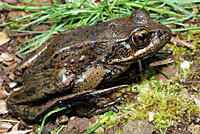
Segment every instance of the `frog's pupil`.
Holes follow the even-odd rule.
[[[144,34],[140,34],[138,37],[139,40],[144,40],[146,37],[146,35]]]

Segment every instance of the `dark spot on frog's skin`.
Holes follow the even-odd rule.
[[[116,26],[114,24],[110,24],[110,28],[114,29]]]
[[[107,40],[108,38],[109,37],[105,36],[101,39]]]
[[[104,26],[107,26],[111,23],[105,23]]]
[[[46,87],[49,88],[49,84],[48,83],[44,83],[42,86],[42,87]]]
[[[44,96],[48,96],[50,95],[46,92],[45,91]]]
[[[54,56],[54,58],[58,58],[56,57],[60,56],[56,53]]]
[[[56,47],[59,46],[59,43],[57,42],[52,46]]]
[[[64,43],[68,44],[67,43],[71,42],[71,40],[68,40]],[[62,47],[64,46],[59,46]]]
[[[23,109],[23,114],[27,116],[29,115],[29,110],[27,109]]]
[[[31,87],[30,90],[26,90],[25,93],[27,96],[31,96],[36,93],[36,88],[38,87],[35,86],[33,87]]]
[[[96,38],[97,34],[96,32],[92,32],[91,34],[94,38],[95,36]]]
[[[74,36],[78,36],[79,34],[80,33],[76,32],[72,35]]]
[[[19,111],[20,110],[19,107],[15,106],[17,105],[10,104],[12,105],[8,105],[8,108],[13,109],[15,109],[15,111]]]
[[[109,79],[112,75],[112,72],[108,72],[110,73],[106,73],[103,77],[103,80]]]
[[[39,108],[38,107],[37,112],[40,112],[41,110],[41,108]]]
[[[90,29],[87,29],[86,32],[89,32]]]

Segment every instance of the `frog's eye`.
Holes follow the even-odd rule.
[[[142,28],[143,29],[140,28],[135,30],[134,31],[131,35],[130,39],[132,43],[133,43],[135,47],[139,48],[143,48],[147,46],[149,44],[150,40],[150,36],[151,36],[150,32],[146,29]]]

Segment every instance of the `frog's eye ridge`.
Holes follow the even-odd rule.
[[[150,42],[150,38],[151,34],[150,33],[147,29],[143,28],[139,28],[135,30],[134,30],[130,37],[130,39],[133,44],[136,48],[142,48],[146,47],[149,43]]]

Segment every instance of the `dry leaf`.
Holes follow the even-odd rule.
[[[0,100],[2,100],[5,99],[9,95],[8,92],[3,87],[2,90],[0,89]],[[1,87],[0,87],[1,88]]]
[[[13,131],[6,133],[9,134],[27,134],[33,131],[31,130],[21,130],[17,131]]]
[[[6,104],[5,100],[0,100],[0,105],[1,111],[0,109],[0,114],[3,114],[8,113],[6,106]]]
[[[11,123],[7,122],[1,122],[0,120],[0,134],[4,134],[12,127]]]
[[[15,57],[13,54],[10,54],[6,52],[4,54],[3,52],[0,56],[1,61],[3,58],[3,63],[9,66],[9,65],[13,64]]]
[[[22,17],[23,17],[27,14],[23,11],[12,11],[8,13],[8,18],[10,18],[14,20],[19,18]]]
[[[6,43],[11,39],[9,38],[8,37],[4,32],[0,32],[0,46]]]
[[[9,61],[13,61],[15,57],[14,56],[13,54],[10,54],[6,52],[4,54],[3,52],[0,56],[2,58],[4,59],[2,60],[9,62]]]
[[[20,121],[16,123],[12,128],[11,132],[14,131],[18,131],[19,126],[20,122]]]
[[[178,46],[181,46],[186,47],[192,50],[196,49],[195,48],[195,46],[193,44],[187,43],[174,37],[172,37],[170,41],[171,42],[175,44],[176,42]]]

